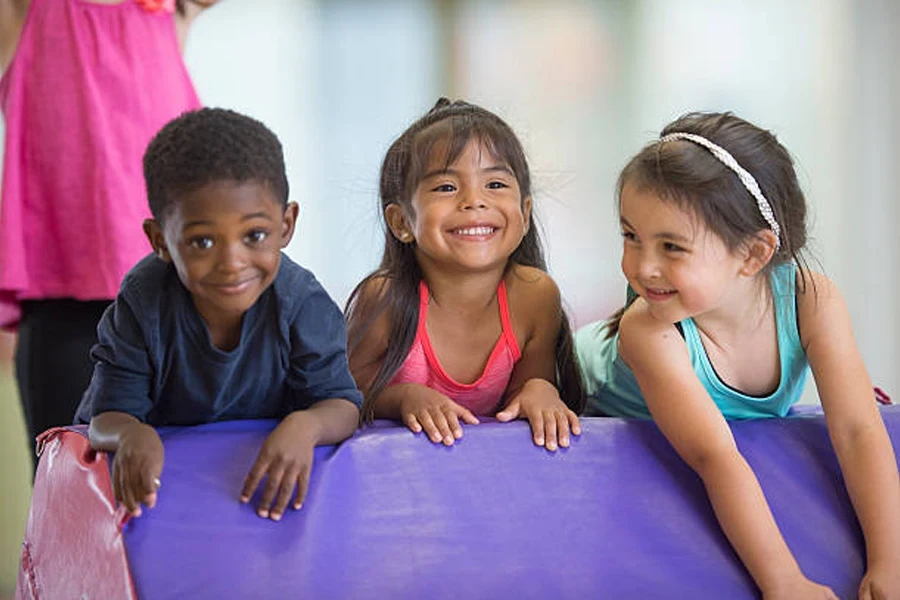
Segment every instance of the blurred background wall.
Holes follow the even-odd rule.
[[[855,324],[857,339],[874,381],[890,393],[900,394],[898,375],[898,241],[898,160],[900,77],[895,62],[900,53],[900,3],[889,0],[643,0],[597,1],[555,0],[506,2],[485,0],[227,0],[199,18],[189,40],[185,58],[205,104],[233,108],[261,119],[279,135],[285,147],[293,199],[301,204],[301,220],[288,254],[314,271],[336,300],[342,304],[356,282],[377,264],[383,237],[378,221],[377,178],[380,160],[392,140],[442,95],[480,103],[508,120],[524,142],[535,178],[537,212],[542,221],[552,272],[578,325],[607,315],[622,303],[625,287],[618,265],[621,244],[614,209],[614,186],[618,170],[671,119],[691,110],[729,110],[773,131],[794,155],[810,207],[811,252],[845,293]],[[0,342],[0,593],[11,593],[27,511],[30,482],[20,412],[11,377],[12,338]]]

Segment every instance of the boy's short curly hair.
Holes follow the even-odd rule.
[[[152,139],[143,157],[143,167],[150,209],[155,219],[162,221],[181,194],[192,191],[215,181],[257,182],[268,188],[285,207],[289,191],[281,144],[275,134],[259,121],[231,110],[218,108],[203,108],[185,113],[166,124]]]

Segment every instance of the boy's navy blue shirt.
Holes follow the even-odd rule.
[[[105,312],[98,327],[98,342],[90,353],[95,362],[94,374],[76,415],[76,422],[87,423],[92,416],[108,411],[125,412],[152,426],[199,424],[232,419],[278,418],[327,398],[342,398],[361,406],[363,398],[350,373],[346,351],[347,336],[343,314],[314,276],[283,254],[276,279],[244,316],[239,346],[227,352],[215,347],[187,289],[181,283],[173,266],[152,255],[141,260],[125,278],[115,302]]]

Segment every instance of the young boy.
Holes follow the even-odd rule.
[[[96,368],[75,420],[90,423],[89,437],[95,449],[114,453],[113,480],[115,496],[134,517],[141,514],[140,504],[154,507],[165,455],[155,426],[190,425],[233,419],[284,418],[264,443],[241,491],[241,502],[248,502],[264,476],[266,480],[258,515],[279,521],[296,489],[294,508],[300,508],[305,497],[315,445],[337,443],[352,435],[357,425],[362,398],[349,372],[346,354],[346,332],[342,313],[311,273],[281,254],[293,235],[299,206],[290,202],[281,145],[275,135],[258,121],[224,109],[203,109],[186,113],[166,125],[151,142],[144,156],[144,172],[152,218],[144,222],[144,230],[155,252],[138,263],[125,278],[118,295],[98,325],[99,342],[92,351]]]

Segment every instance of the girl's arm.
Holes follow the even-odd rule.
[[[375,399],[370,397],[371,387],[387,352],[390,335],[390,319],[387,311],[383,312],[363,331],[373,308],[387,292],[388,282],[382,278],[372,278],[361,290],[349,317],[348,334],[351,346],[348,351],[350,369],[357,385],[365,397],[364,412],[370,407],[372,417],[402,421],[414,433],[424,432],[432,442],[451,445],[464,434],[459,420],[469,424],[478,424],[478,419],[470,411],[437,391],[420,384],[406,383],[384,387]]]
[[[0,0],[0,72],[4,72],[9,65],[15,53],[25,16],[28,10],[29,0]]]
[[[509,421],[524,416],[531,425],[534,443],[553,451],[559,446],[568,447],[570,442],[570,432],[578,435],[581,431],[577,415],[562,402],[556,387],[556,344],[563,316],[559,290],[552,278],[540,269],[516,265],[507,279],[511,318],[524,325],[522,329],[514,327],[521,344],[521,358],[516,364],[506,390],[507,405],[496,416],[499,421]]]
[[[674,326],[657,320],[648,312],[646,303],[639,298],[622,318],[619,336],[619,353],[634,373],[653,417],[660,429],[684,461],[701,477],[718,520],[725,534],[766,598],[796,598],[808,594],[821,597],[834,597],[829,590],[806,579],[782,537],[756,477],[738,450],[728,424],[694,373],[686,345]]]
[[[868,568],[862,587],[874,586],[890,598],[900,594],[900,572],[897,568],[900,551],[900,483],[894,451],[873,397],[873,388],[856,345],[846,304],[836,286],[824,275],[812,274],[812,281],[798,298],[798,314],[801,338],[813,373],[829,431],[847,488],[865,537]]]

